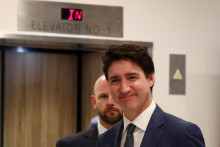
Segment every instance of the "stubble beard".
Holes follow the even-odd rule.
[[[102,112],[98,110],[98,113],[102,120],[108,124],[113,125],[115,124],[123,118],[123,116],[121,112],[117,109],[114,110],[117,111],[118,115],[114,116],[113,115],[115,114],[111,113],[109,117],[107,114],[108,109],[107,109],[103,112]]]

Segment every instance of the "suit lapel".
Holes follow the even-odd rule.
[[[116,125],[115,123],[114,131],[112,131],[112,133],[110,137],[112,139],[113,147],[120,147],[122,133],[124,126],[123,120],[119,121]]]
[[[115,146],[120,147],[121,139],[122,133],[124,126],[123,119],[122,121],[121,119],[120,124],[118,128],[117,134],[116,135],[117,141],[117,145]]]
[[[160,109],[158,105],[157,105],[154,112],[153,113],[148,125],[143,139],[141,145],[141,147],[145,147],[146,146],[151,147],[155,147],[157,144],[163,133],[160,129],[161,126],[165,123],[164,120],[163,115],[163,111]]]

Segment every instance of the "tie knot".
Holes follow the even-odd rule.
[[[127,131],[128,134],[133,134],[134,130],[136,126],[134,124],[130,123],[127,127],[128,130]]]

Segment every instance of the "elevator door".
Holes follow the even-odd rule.
[[[81,125],[82,130],[87,130],[89,127],[90,122],[91,118],[98,115],[96,111],[94,109],[92,105],[91,99],[91,95],[94,94],[94,85],[96,80],[103,74],[102,69],[103,64],[102,63],[102,52],[92,52],[88,53],[84,53],[82,57],[82,98],[82,113],[81,111],[82,119],[82,127]]]
[[[30,52],[20,53],[13,51],[5,51],[5,65],[4,106],[4,130],[3,137],[4,135],[3,147],[55,147],[57,139],[71,134],[76,133],[77,103],[77,55],[71,54],[44,53],[40,52]]]

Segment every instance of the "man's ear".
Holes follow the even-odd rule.
[[[149,74],[148,77],[149,86],[152,87],[154,85],[155,81],[155,74],[153,73],[151,74]]]
[[[91,101],[94,109],[96,109],[96,99],[94,95],[91,95]]]

